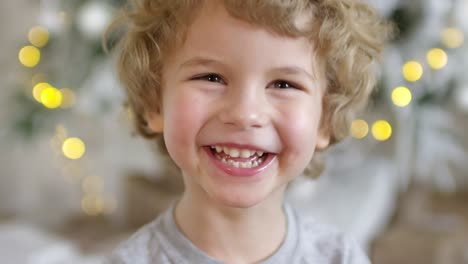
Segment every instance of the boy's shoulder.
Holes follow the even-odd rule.
[[[370,263],[367,256],[355,240],[343,232],[332,226],[319,222],[312,218],[299,215],[298,228],[300,239],[300,249],[302,257],[305,263],[338,263],[361,264],[366,264]]]
[[[154,263],[155,260],[162,264],[170,264],[169,260],[164,252],[163,246],[161,242],[161,238],[158,231],[162,228],[162,216],[159,217],[139,229],[127,239],[120,244],[105,260],[105,264],[121,264],[134,263],[145,264]]]

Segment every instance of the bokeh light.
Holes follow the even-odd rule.
[[[54,150],[55,154],[61,154],[61,150],[63,142],[67,137],[67,130],[63,124],[57,124],[55,128],[55,132],[53,137],[51,138],[50,143],[52,150]]]
[[[101,196],[93,195],[86,195],[82,198],[81,203],[81,207],[84,213],[88,215],[93,216],[98,215],[103,212],[104,206],[104,201],[102,197]]]
[[[19,60],[21,64],[25,66],[30,68],[34,67],[39,63],[40,59],[40,50],[33,46],[24,46],[20,51],[18,55]]]
[[[429,65],[432,69],[438,70],[444,68],[447,64],[448,60],[448,56],[444,50],[438,48],[434,48],[434,49],[429,50],[426,57],[427,57],[427,61]]]
[[[68,88],[62,88],[64,89],[60,89],[62,96],[62,102],[60,106],[62,108],[70,108],[75,105],[76,97],[74,91]]]
[[[41,82],[46,82],[46,75],[42,73],[37,73],[32,76],[31,81],[32,86],[33,86]]]
[[[377,120],[372,126],[372,134],[376,140],[381,141],[385,141],[389,139],[391,137],[392,133],[392,128],[388,121],[382,120]]]
[[[36,27],[31,28],[28,34],[28,39],[32,45],[33,45],[40,48],[45,46],[48,43],[49,39],[49,33],[47,29],[43,27],[39,26],[34,26]]]
[[[103,186],[103,182],[101,178],[97,176],[88,176],[84,178],[82,184],[82,189],[84,193],[98,193],[102,192]]]
[[[368,123],[365,120],[359,119],[352,121],[350,132],[353,137],[358,139],[362,139],[366,137],[368,135],[369,129]]]
[[[412,94],[410,90],[406,87],[401,86],[396,88],[392,91],[392,95],[391,95],[393,103],[397,106],[401,107],[405,107],[406,106],[411,102],[412,98]]]
[[[40,102],[46,107],[52,109],[59,107],[62,101],[62,96],[61,91],[53,87],[49,87],[44,89],[41,93]]]
[[[423,74],[423,68],[421,64],[415,61],[408,61],[403,67],[402,72],[405,79],[410,82],[416,82],[416,81],[420,80]]]
[[[106,214],[111,214],[116,210],[117,206],[117,202],[115,198],[110,196],[106,196],[104,199],[104,204],[103,213]]]
[[[65,140],[62,145],[62,151],[65,156],[66,157],[70,159],[75,160],[81,158],[84,154],[86,150],[86,148],[84,142],[79,138],[73,137]]]
[[[82,180],[84,176],[85,172],[86,174],[85,169],[80,162],[63,162],[61,166],[62,173],[66,177],[64,178],[72,184],[82,184]]]
[[[55,136],[60,139],[65,139],[67,136],[68,131],[67,130],[63,124],[57,124],[55,130]]]
[[[442,35],[442,41],[445,46],[449,48],[458,48],[462,46],[464,42],[464,35],[462,31],[460,29],[456,28],[447,28],[443,30]]]
[[[41,95],[43,91],[47,88],[51,88],[52,87],[49,83],[43,82],[41,82],[34,85],[32,93],[35,100],[40,103],[42,102],[41,99]]]

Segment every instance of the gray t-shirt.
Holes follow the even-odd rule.
[[[292,207],[285,203],[284,207],[287,218],[287,234],[279,249],[266,259],[259,263],[264,264],[347,264],[370,264],[368,258],[355,242],[333,228],[320,224],[312,220],[304,221]],[[152,222],[144,226],[123,243],[107,258],[105,263],[120,264],[147,264],[151,263],[164,264],[222,264],[223,262],[214,259],[199,249],[186,238],[177,227],[173,217],[174,205]]]

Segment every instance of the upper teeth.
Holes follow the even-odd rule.
[[[243,158],[248,158],[254,155],[255,155],[256,152],[258,156],[262,156],[264,152],[255,150],[243,149],[232,148],[217,146],[212,146],[211,148],[216,150],[217,153],[223,152],[231,157],[236,158],[240,157]]]

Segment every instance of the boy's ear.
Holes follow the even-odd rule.
[[[320,129],[317,135],[317,140],[315,144],[315,148],[318,150],[324,150],[330,143],[330,133],[325,129]]]
[[[330,142],[330,135],[329,130],[325,127],[321,127],[318,132],[316,140],[316,149],[319,150],[323,150],[329,146]]]
[[[154,133],[162,133],[163,131],[164,126],[163,117],[161,113],[151,112],[147,112],[145,115],[146,120],[148,125],[148,128]]]
[[[318,151],[324,150],[329,146],[331,139],[331,131],[329,119],[330,118],[326,100],[324,95],[322,98],[322,112],[320,120],[319,125],[316,141],[316,150],[320,150]]]

